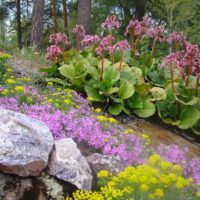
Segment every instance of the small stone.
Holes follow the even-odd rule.
[[[88,162],[92,167],[92,168],[96,174],[97,173],[101,170],[107,170],[114,174],[116,174],[123,170],[126,167],[123,162],[119,157],[115,156],[104,155],[102,154],[96,153],[86,158]]]

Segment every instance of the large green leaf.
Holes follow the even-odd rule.
[[[199,100],[199,98],[194,96],[192,97],[188,97],[184,99],[183,96],[181,100],[180,98],[182,97],[175,96],[175,99],[179,102],[184,105],[193,105],[197,104],[197,103]]]
[[[113,103],[113,104],[109,106],[108,111],[113,115],[119,115],[122,111],[122,105],[121,104]]]
[[[123,70],[121,73],[120,79],[122,80],[126,80],[133,84],[134,85],[135,85],[137,81],[136,80],[135,74],[129,69],[130,70]]]
[[[60,73],[65,77],[69,79],[71,79],[75,78],[76,75],[74,66],[69,64],[68,65],[66,64],[62,66],[59,68]]]
[[[98,89],[88,85],[85,85],[84,90],[86,91],[87,95],[88,96],[92,98],[94,102],[95,101],[100,102],[105,102],[106,101],[106,97],[102,95],[99,94],[99,90]]]
[[[134,88],[132,84],[131,83],[127,81],[123,81],[119,89],[118,93],[120,98],[122,99],[126,99],[132,96],[134,92]]]
[[[150,90],[152,97],[151,101],[165,100],[167,96],[166,90],[162,88],[158,87],[154,87],[150,89]]]
[[[146,118],[151,116],[155,114],[156,110],[156,108],[154,104],[148,100],[145,100],[143,106],[143,108],[139,109],[132,110],[135,112],[133,113],[135,113],[139,116],[143,118]]]
[[[133,109],[139,109],[143,108],[143,104],[144,104],[142,97],[137,93],[133,93],[135,94],[131,97],[127,99],[127,103],[128,107],[132,108]]]
[[[192,129],[192,131],[196,134],[200,135],[200,120],[198,120],[198,121],[194,126]]]
[[[181,121],[179,120],[175,120],[168,117],[164,118],[162,115],[161,110],[158,110],[158,115],[163,121],[163,122],[167,124],[176,125],[176,126],[180,124]]]
[[[192,107],[187,107],[189,108],[186,108],[181,111],[180,118],[181,122],[178,126],[180,127],[178,128],[185,129],[192,128],[198,121],[200,118],[200,112],[196,109]]]
[[[110,88],[119,80],[120,76],[119,70],[113,67],[109,67],[105,68],[103,75],[103,82],[107,88]]]
[[[92,66],[88,65],[87,68],[87,70],[90,75],[93,79],[98,80],[100,79],[100,73],[96,67],[91,65]]]

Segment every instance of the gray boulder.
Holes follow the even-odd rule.
[[[119,157],[115,156],[104,155],[102,154],[96,153],[86,158],[88,163],[90,164],[95,173],[97,173],[101,170],[107,170],[111,172],[112,174],[116,174],[123,170],[126,167],[122,160]]]
[[[36,176],[40,175],[43,169],[47,166],[49,155],[52,149],[53,145],[53,137],[48,127],[43,123],[20,113],[17,113],[12,111],[0,109],[0,171],[11,174],[15,174],[19,176],[25,177],[30,176]]]
[[[70,138],[67,138],[55,141],[54,147],[50,157],[50,160],[48,166],[47,171],[50,175],[55,176],[59,179],[66,181],[74,185],[78,188],[82,190],[90,190],[92,186],[92,179],[91,170],[85,158],[77,147],[77,144]]]

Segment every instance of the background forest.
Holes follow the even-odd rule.
[[[74,37],[71,31],[75,24],[83,24],[86,30],[86,34],[103,34],[102,27],[98,24],[105,21],[107,15],[116,15],[121,22],[121,28],[118,32],[119,37],[122,36],[126,26],[131,19],[141,19],[144,14],[152,18],[156,24],[162,24],[168,32],[177,31],[184,32],[188,39],[193,43],[200,44],[200,0],[92,0],[28,0],[0,0],[0,49],[8,50],[15,53],[19,51],[19,49],[26,49],[26,47],[33,47],[39,51],[45,49],[48,45],[48,38],[50,33],[57,32],[64,32],[68,34],[70,39]],[[70,40],[72,46],[76,45]]]

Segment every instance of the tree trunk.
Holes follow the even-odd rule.
[[[19,49],[22,49],[22,39],[21,24],[21,4],[20,0],[18,0],[16,1],[17,15],[17,31],[18,37],[17,35],[18,41],[18,45]]]
[[[57,0],[51,0],[52,12],[53,27],[54,28],[52,28],[54,33],[56,33],[58,31],[57,20],[57,10],[56,6],[57,4]]]
[[[32,19],[31,36],[31,45],[35,45],[37,50],[39,51],[41,48],[42,40],[43,24],[44,6],[44,0],[34,0],[33,3]]]
[[[78,0],[78,24],[82,24],[85,28],[86,34],[90,34],[91,30],[91,0]]]
[[[67,33],[68,21],[68,16],[67,9],[67,5],[66,0],[62,0],[63,4],[63,11],[64,23],[65,33]]]
[[[145,14],[145,6],[146,0],[135,0],[135,18],[139,20],[143,19],[142,18]]]

